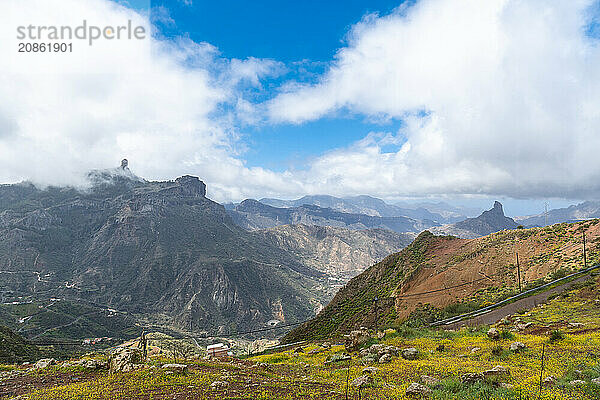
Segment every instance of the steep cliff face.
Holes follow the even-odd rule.
[[[194,329],[225,332],[262,326],[276,314],[291,322],[311,317],[314,307],[324,301],[320,289],[322,274],[260,236],[237,227],[222,206],[206,198],[206,186],[197,177],[185,176],[174,181],[149,182],[114,173],[95,173],[102,178],[86,193],[67,188],[50,188],[42,191],[28,184],[0,186],[0,287],[5,302],[20,298],[34,299],[54,297],[70,300],[82,299],[138,315],[148,321]]]

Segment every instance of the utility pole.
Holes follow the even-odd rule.
[[[547,202],[545,202],[545,214],[544,212],[545,218],[545,226],[548,226],[548,211],[549,203]]]
[[[546,345],[544,342],[542,350],[541,364],[541,368],[539,384],[539,396],[541,396],[542,387],[543,383],[543,374],[545,367],[544,356],[545,358],[545,349]]]
[[[518,282],[519,292],[521,292],[522,291],[521,282],[520,266],[519,259],[519,255],[517,251],[516,256],[517,269],[518,277]]]
[[[584,268],[587,268],[586,248],[586,239],[585,232],[583,232],[583,250],[584,264]]]
[[[375,333],[377,336],[378,328],[378,297],[377,295],[374,299],[375,307]]]

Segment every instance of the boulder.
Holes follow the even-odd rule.
[[[423,384],[429,386],[435,386],[439,384],[440,382],[441,381],[437,378],[426,375],[421,375],[420,379]]]
[[[365,363],[369,364],[370,363],[375,363],[379,361],[379,356],[375,354],[368,354],[368,355],[361,358],[362,362]]]
[[[492,340],[496,340],[500,339],[500,332],[495,328],[490,328],[487,333],[488,338],[489,338]]]
[[[350,384],[352,386],[360,388],[365,387],[371,386],[373,383],[373,379],[371,375],[362,375],[353,380]]]
[[[471,353],[474,354],[480,351],[482,349],[479,347],[474,347],[471,349]]]
[[[407,349],[403,349],[401,353],[403,359],[410,360],[414,360],[418,358],[419,353],[417,349],[415,348],[405,348]]]
[[[367,349],[366,349],[368,353],[373,354],[383,355],[385,352],[385,350],[386,346],[382,344],[373,344]]]
[[[170,364],[166,364],[162,365],[162,369],[182,374],[187,372],[188,366],[184,364],[180,364],[172,363]]]
[[[35,369],[41,369],[46,368],[57,363],[55,359],[51,358],[47,358],[45,359],[41,359],[36,362],[33,367]]]
[[[592,383],[596,385],[600,385],[600,377],[596,378],[595,378],[591,380]]]
[[[525,348],[526,350],[526,345],[521,342],[517,342],[514,342],[510,344],[509,350],[513,352],[519,352],[524,350]]]
[[[336,353],[331,355],[329,359],[325,361],[325,364],[334,363],[344,361],[351,360],[352,358],[349,354],[343,353]]]
[[[574,380],[569,382],[569,385],[574,387],[579,386],[584,386],[588,384],[585,381],[581,380]]]
[[[379,358],[378,362],[381,363],[388,363],[392,361],[392,355],[390,354],[384,354]]]
[[[106,361],[97,360],[93,359],[88,359],[86,360],[81,360],[78,364],[83,367],[90,370],[104,369],[108,367],[108,362]]]
[[[467,384],[472,384],[484,380],[484,375],[481,373],[467,373],[462,375],[461,375],[460,379],[462,383]]]
[[[399,354],[400,353],[400,349],[394,346],[386,346],[383,350],[383,354],[389,354],[393,356],[393,357],[397,357]],[[382,352],[378,353],[381,354],[381,353]]]
[[[111,373],[122,372],[128,372],[133,370],[142,368],[144,360],[143,354],[141,350],[136,348],[117,348],[110,356],[109,366]]]
[[[551,375],[550,375],[543,380],[543,386],[547,388],[554,387],[557,383],[557,381],[555,377]]]
[[[483,374],[485,378],[496,377],[505,377],[510,376],[510,373],[508,368],[498,365],[491,369],[484,371]]]
[[[370,352],[370,348],[367,348],[360,350],[359,355],[361,357],[366,357],[373,354]]]
[[[356,351],[363,344],[367,342],[370,337],[368,332],[365,328],[359,330],[351,331],[350,334],[344,336],[345,340],[345,347],[347,351]]]
[[[409,396],[420,396],[429,395],[432,391],[431,389],[421,384],[414,382],[409,385],[406,390],[406,395]]]

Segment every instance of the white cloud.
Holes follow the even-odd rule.
[[[421,0],[411,7],[403,7],[387,17],[368,16],[350,32],[347,47],[340,49],[330,68],[315,85],[292,85],[268,104],[270,119],[275,122],[299,123],[317,119],[343,109],[373,117],[406,119],[407,125],[397,133],[407,141],[400,151],[385,154],[378,140],[362,143],[324,155],[311,165],[306,184],[316,190],[343,193],[376,193],[383,196],[443,194],[452,193],[543,197],[547,196],[574,197],[600,194],[600,164],[594,162],[596,149],[600,148],[600,44],[584,34],[592,0],[537,1],[497,0]]]
[[[215,46],[182,38],[171,40],[156,37],[142,42],[96,42],[92,47],[78,43],[72,54],[16,54],[15,29],[17,24],[80,24],[83,17],[95,24],[121,24],[128,19],[151,30],[149,18],[107,0],[3,0],[0,9],[0,183],[27,179],[46,184],[80,184],[84,171],[117,165],[122,157],[130,158],[132,171],[150,179],[170,179],[186,173],[198,175],[207,182],[210,195],[218,200],[268,196],[294,197],[313,192],[346,195],[367,193],[387,197],[471,194],[519,196],[583,197],[600,193],[600,166],[594,159],[600,144],[600,45],[583,35],[586,9],[593,1],[422,0],[389,16],[368,16],[351,30],[348,40],[317,85],[288,82],[281,85],[282,93],[267,104],[256,104],[252,99],[264,96],[263,79],[283,74],[287,67],[274,60],[232,60],[223,58]],[[300,123],[346,109],[376,120],[394,118],[406,121],[398,133],[374,133],[346,148],[330,151],[310,161],[306,169],[276,172],[260,167],[248,168],[243,161],[244,142],[238,126],[264,124],[263,111],[275,123]],[[159,17],[170,22],[165,9]]]
[[[0,88],[0,182],[13,182],[25,179],[44,184],[80,184],[87,170],[117,166],[123,156],[130,159],[132,170],[149,179],[171,179],[184,173],[197,174],[207,181],[212,196],[224,199],[241,192],[240,185],[248,192],[254,187],[277,184],[281,177],[264,169],[247,169],[239,158],[240,141],[229,114],[218,109],[223,105],[240,103],[238,89],[239,85],[259,85],[259,80],[281,67],[278,63],[268,60],[228,60],[220,58],[217,49],[206,43],[196,43],[188,39],[131,41],[97,41],[91,46],[75,40],[72,54],[17,54],[16,25],[80,25],[85,18],[90,25],[125,25],[129,19],[151,31],[148,17],[106,0],[5,0],[0,5],[0,38]]]

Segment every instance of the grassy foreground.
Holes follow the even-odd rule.
[[[412,382],[421,382],[421,374],[439,378],[439,383],[430,386],[431,392],[427,397],[433,399],[556,399],[570,399],[575,400],[600,399],[600,385],[592,383],[592,379],[600,377],[600,303],[597,279],[530,311],[525,310],[505,324],[497,325],[502,337],[497,340],[488,339],[486,327],[449,332],[407,328],[391,332],[379,342],[401,348],[413,347],[419,350],[418,359],[409,361],[395,356],[390,363],[369,363],[355,351],[350,360],[326,363],[346,352],[343,345],[332,343],[330,347],[315,342],[303,348],[257,356],[244,360],[212,361],[186,360],[190,370],[185,374],[171,373],[160,368],[160,364],[173,361],[155,358],[143,369],[132,372],[111,375],[107,372],[89,372],[77,367],[56,366],[36,371],[20,366],[2,366],[0,373],[0,397],[26,399],[346,399],[346,382],[366,374],[362,370],[367,366],[374,366],[372,386],[359,389],[352,385],[348,386],[348,399],[406,399],[406,389]],[[497,365],[509,368],[510,376],[471,384],[461,383],[461,374],[480,373]],[[544,379],[551,375],[557,379],[552,386],[539,389],[542,345],[546,348]],[[512,352],[507,348],[516,340],[528,346],[522,352]],[[575,380],[580,380],[578,387],[570,383]],[[378,342],[372,339],[365,347]]]

